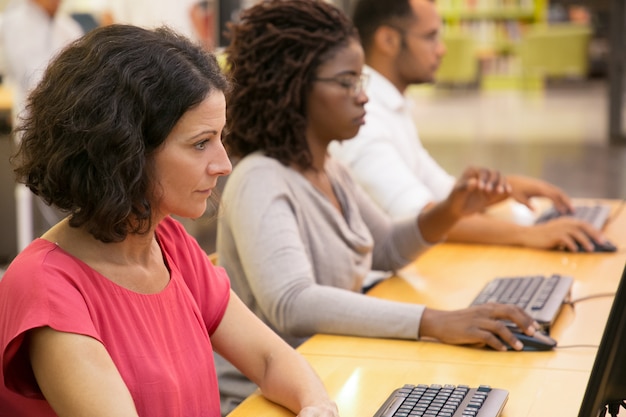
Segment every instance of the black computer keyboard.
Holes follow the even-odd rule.
[[[562,305],[568,298],[573,281],[572,277],[556,274],[549,276],[539,275],[495,278],[484,287],[470,305],[478,305],[490,302],[519,305],[523,309],[545,328],[549,327],[554,321],[560,310]]]
[[[495,417],[499,416],[508,398],[508,391],[500,389],[494,389],[486,385],[482,385],[477,388],[471,388],[465,385],[427,385],[423,384],[415,385],[408,384],[393,391],[373,417],[415,417],[419,416],[432,417]]]
[[[562,214],[552,207],[541,214],[535,221],[535,223],[542,223],[565,215],[574,217],[578,219],[583,220],[589,223],[599,230],[603,229],[611,213],[611,207],[606,204],[599,204],[579,205],[574,205],[574,213]]]

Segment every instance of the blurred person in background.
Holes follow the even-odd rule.
[[[116,23],[130,24],[147,28],[152,28],[165,25],[173,29],[189,38],[198,42],[208,50],[213,50],[213,1],[181,0],[109,0],[111,20]]]
[[[7,84],[12,91],[13,101],[11,122],[14,127],[24,111],[25,97],[38,83],[48,62],[64,47],[84,34],[80,25],[68,14],[61,10],[62,0],[11,0],[4,11],[0,36],[1,48],[4,55],[5,77]],[[15,188],[17,236],[17,251],[21,250],[32,241],[35,235],[33,221],[33,195],[23,185],[19,184]],[[48,207],[41,205],[40,211],[48,223],[52,224],[58,220],[58,216]]]
[[[214,0],[203,0],[201,1],[197,1],[192,7],[190,14],[192,23],[197,39],[206,50],[212,50],[216,47],[215,36],[215,17]]]
[[[14,87],[14,94],[13,117],[15,121],[23,109],[26,95],[39,81],[47,64],[56,53],[71,42],[84,34],[79,24],[68,14],[60,10],[62,0],[11,0],[4,11],[1,38],[6,70],[7,81]]]

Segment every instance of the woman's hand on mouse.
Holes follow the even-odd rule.
[[[514,350],[523,350],[523,345],[506,325],[504,320],[514,323],[520,329],[524,329],[525,334],[532,336],[539,327],[535,320],[519,307],[514,305],[489,303],[481,305],[473,306],[462,310],[444,311],[425,308],[420,325],[420,337],[434,338],[444,343],[462,345],[488,346],[499,351],[506,351],[510,345]]]

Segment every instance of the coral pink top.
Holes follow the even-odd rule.
[[[178,222],[168,217],[157,228],[156,234],[170,273],[170,283],[157,294],[140,294],[119,286],[49,241],[37,239],[12,261],[0,284],[0,416],[5,417],[56,416],[42,395],[33,376],[23,335],[30,329],[45,326],[61,331],[85,335],[100,341],[108,351],[130,391],[140,416],[153,417],[179,417],[219,416],[219,394],[213,358],[210,336],[220,323],[229,299],[230,284],[224,270],[211,264],[206,254]]]

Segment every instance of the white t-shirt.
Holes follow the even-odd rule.
[[[130,24],[147,28],[151,28],[166,25],[191,39],[196,39],[196,35],[194,31],[191,19],[191,9],[198,0],[110,0],[109,2],[114,21],[117,23]]]
[[[367,112],[364,125],[354,139],[331,143],[329,150],[333,156],[349,167],[354,177],[381,208],[394,218],[416,215],[427,203],[445,199],[451,191],[455,183],[455,178],[446,172],[430,155],[421,143],[411,112],[412,102],[401,94],[391,82],[370,67],[365,67],[364,71],[371,75],[367,90],[369,101],[365,107]]]
[[[30,0],[13,0],[5,9],[0,37],[4,54],[4,61],[7,79],[14,91],[13,108],[13,116],[14,120],[23,109],[26,96],[39,82],[48,63],[61,49],[84,34],[82,28],[72,17],[60,11],[52,18],[39,6]]]

